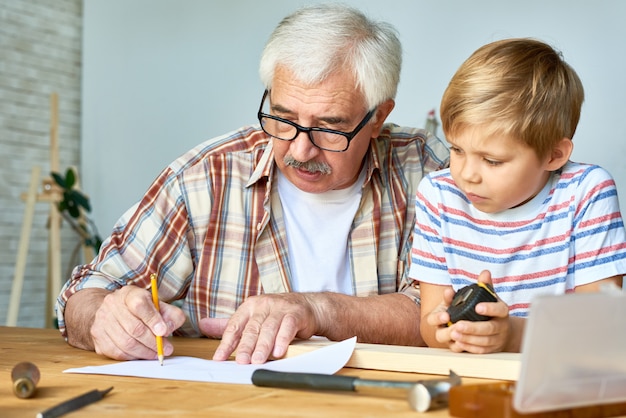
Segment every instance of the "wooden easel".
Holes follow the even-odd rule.
[[[39,194],[37,185],[39,181],[41,170],[39,166],[33,166],[28,192],[22,195],[22,199],[26,201],[24,216],[16,261],[16,265],[6,322],[6,326],[16,326],[24,279],[24,274],[27,258],[34,214],[34,209],[37,202],[49,202],[48,237],[48,262],[45,328],[52,328],[55,302],[61,288],[61,239],[60,234],[61,216],[56,206],[61,199],[61,192],[58,187],[50,177],[43,178],[43,190]],[[50,172],[59,172],[58,129],[58,93],[52,93],[50,99],[51,112],[50,129]]]

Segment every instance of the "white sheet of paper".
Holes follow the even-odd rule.
[[[130,376],[149,378],[222,383],[245,384],[252,384],[251,377],[254,370],[262,368],[276,371],[310,373],[333,374],[340,370],[349,360],[354,350],[356,343],[356,336],[352,338],[306,353],[293,357],[272,361],[259,365],[242,365],[232,361],[219,361],[207,360],[193,357],[177,356],[166,358],[162,367],[157,360],[139,360],[119,362],[101,366],[92,366],[66,369],[63,373],[102,374],[107,375]]]

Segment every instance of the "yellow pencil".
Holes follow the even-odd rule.
[[[156,274],[152,273],[150,277],[151,279],[151,289],[153,302],[156,309],[160,312],[158,291],[157,278]],[[156,336],[157,351],[159,362],[162,367],[164,359],[163,350],[163,341],[162,336]]]

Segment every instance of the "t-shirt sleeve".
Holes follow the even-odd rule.
[[[575,244],[570,267],[574,275],[575,286],[587,284],[602,279],[626,273],[626,235],[620,209],[615,183],[610,173],[598,166],[594,166],[581,177],[576,187],[577,199],[578,204],[575,208],[573,233]]]
[[[439,211],[439,204],[441,196],[433,179],[437,174],[426,176],[420,183],[417,190],[415,206],[416,215],[411,256],[411,267],[409,273],[409,280],[415,282],[423,282],[446,285],[450,283],[444,251],[443,239],[441,232],[441,219]]]

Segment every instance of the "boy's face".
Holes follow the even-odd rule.
[[[476,208],[484,213],[495,213],[515,207],[527,202],[539,193],[548,180],[549,175],[548,164],[550,157],[540,160],[534,150],[522,142],[506,136],[483,136],[484,130],[479,127],[465,130],[455,138],[448,139],[451,145],[450,168],[452,177],[457,185]]]

